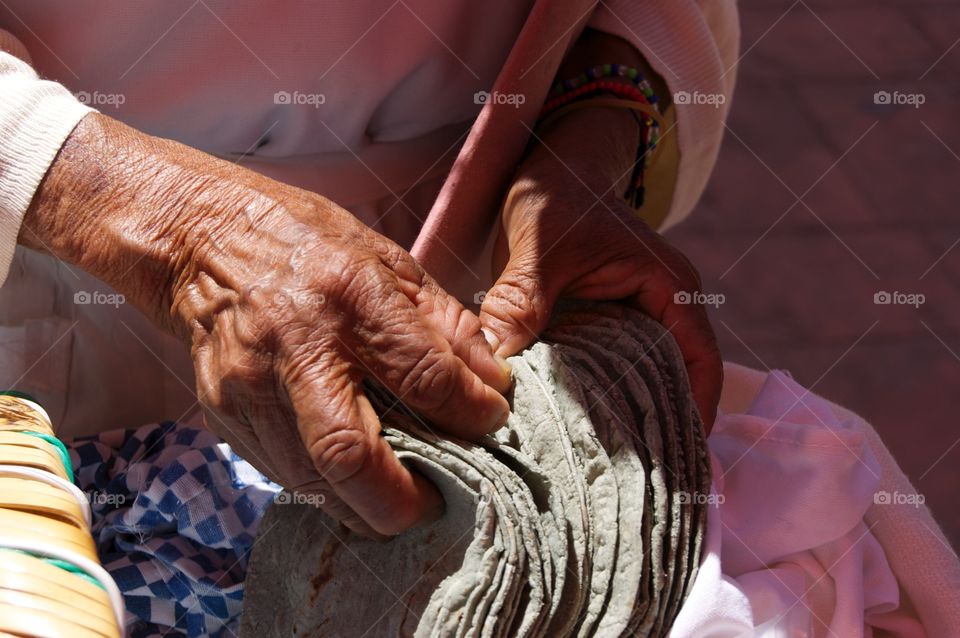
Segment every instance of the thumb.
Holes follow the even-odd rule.
[[[515,354],[535,341],[546,326],[559,292],[548,285],[535,263],[511,259],[495,284],[484,296],[479,316],[483,331],[497,355],[505,357]]]

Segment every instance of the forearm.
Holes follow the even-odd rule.
[[[518,186],[522,188],[524,180],[535,180],[543,173],[557,170],[558,163],[573,181],[582,182],[598,196],[609,195],[608,191],[621,195],[625,191],[635,162],[641,131],[633,112],[627,109],[598,106],[576,110],[564,115],[547,126],[537,129],[535,141],[518,173]],[[638,69],[648,79],[661,100],[666,100],[666,87],[661,77],[656,75],[640,54],[632,45],[617,37],[587,29],[565,59],[557,75],[558,80],[575,77],[590,67],[614,63]]]
[[[165,201],[190,188],[184,171],[159,158],[170,154],[163,141],[141,135],[116,121],[98,114],[90,114],[82,120],[67,139],[40,185],[24,218],[19,237],[19,243],[76,265],[120,290],[142,309],[158,309],[173,266],[171,262],[185,228],[171,228],[164,214],[171,202]]]
[[[18,241],[24,245],[49,254],[83,269],[119,290],[158,323],[175,331],[180,327],[170,323],[171,296],[179,278],[187,276],[195,251],[215,249],[217,233],[236,221],[227,219],[228,211],[246,212],[250,219],[273,205],[254,184],[258,175],[172,141],[146,135],[103,115],[90,114],[77,125],[57,156],[40,185],[25,216]]]

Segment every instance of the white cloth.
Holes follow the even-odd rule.
[[[79,120],[92,110],[75,99],[65,87],[55,82],[40,79],[30,65],[28,53],[19,42],[7,32],[0,30],[0,284],[6,278],[16,245],[22,219],[44,175],[64,142]]]
[[[714,472],[714,506],[708,518],[707,548],[696,583],[671,632],[671,638],[719,638],[808,636],[846,638],[856,636],[936,637],[957,635],[960,624],[960,562],[944,540],[925,505],[910,497],[916,494],[867,422],[804,389],[783,372],[761,373],[727,363],[722,411],[709,440]]]

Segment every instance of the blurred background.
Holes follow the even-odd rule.
[[[945,1],[853,0],[747,0],[740,3],[743,31],[738,82],[721,156],[704,200],[690,219],[667,233],[669,238],[696,263],[704,278],[704,292],[724,294],[724,303],[710,310],[724,358],[753,367],[789,370],[801,384],[857,412],[874,424],[956,548],[960,545],[960,427],[957,416],[960,399],[960,217],[957,208],[960,193],[960,4]]]

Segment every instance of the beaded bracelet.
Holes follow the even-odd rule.
[[[574,101],[553,112],[540,126],[546,126],[554,120],[572,111],[592,107],[608,107],[630,109],[641,129],[641,139],[632,168],[632,173],[624,197],[634,209],[642,207],[645,194],[645,185],[644,180],[646,169],[652,165],[656,156],[656,139],[652,140],[649,134],[654,128],[662,126],[661,116],[650,105],[632,100],[601,96]]]
[[[587,83],[551,99],[547,100],[541,110],[540,118],[546,118],[554,111],[568,103],[603,93],[612,93],[619,97],[651,105],[654,109],[656,102],[650,102],[642,91],[633,85],[610,81],[600,80]]]
[[[555,96],[575,89],[589,82],[605,78],[624,78],[629,80],[642,90],[648,101],[652,104],[657,103],[657,96],[649,82],[641,72],[634,68],[618,64],[605,64],[592,67],[587,69],[577,77],[559,81],[554,85],[550,95]]]
[[[547,102],[542,109],[539,118],[540,125],[545,127],[554,120],[557,112],[572,103],[594,98],[609,93],[618,98],[628,100],[646,106],[643,110],[647,115],[640,121],[644,129],[645,144],[651,152],[659,141],[660,123],[661,119],[656,106],[647,102],[636,88],[629,85],[601,81],[588,84]]]
[[[630,108],[641,130],[641,138],[631,176],[624,198],[636,209],[643,205],[645,192],[644,175],[651,164],[660,138],[659,100],[646,78],[636,69],[616,64],[608,64],[590,68],[577,77],[557,82],[541,110],[540,125],[545,126],[563,112],[567,112],[574,103],[586,101],[597,103],[597,98],[606,94],[611,94],[618,99],[611,101],[607,100],[607,105]],[[630,82],[619,81],[624,79]]]

